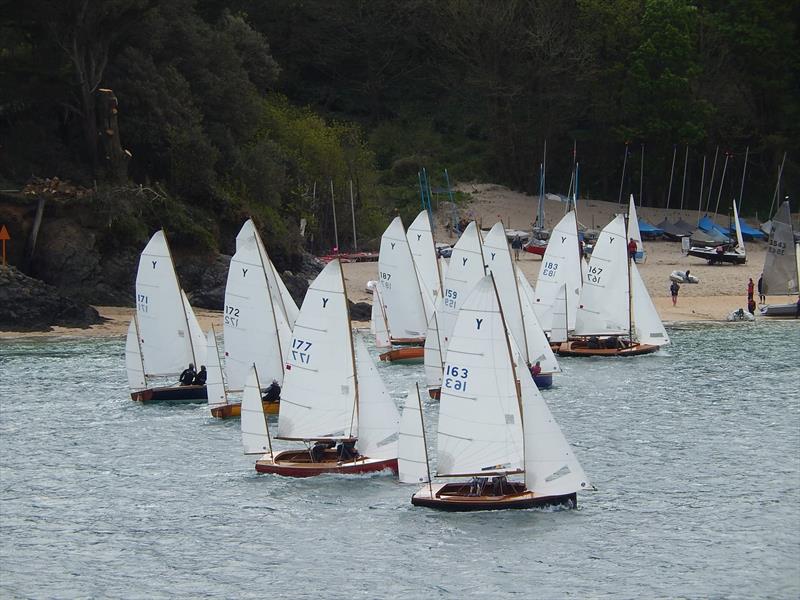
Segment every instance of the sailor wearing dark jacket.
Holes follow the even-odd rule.
[[[193,363],[189,363],[188,368],[183,371],[179,377],[180,385],[185,386],[192,385],[195,377],[195,369]]]

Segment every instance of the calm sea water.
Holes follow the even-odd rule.
[[[238,421],[220,422],[209,417],[206,406],[145,407],[128,400],[123,365],[124,340],[0,340],[0,598],[172,598],[176,597],[411,598],[517,597],[522,598],[796,598],[800,596],[800,322],[758,322],[753,324],[695,325],[669,331],[674,345],[656,355],[631,359],[563,359],[564,372],[544,397],[598,490],[579,496],[579,509],[450,514],[412,507],[409,500],[415,489],[386,476],[294,480],[254,473],[254,458],[241,455]],[[421,367],[379,366],[397,400],[422,374]],[[424,406],[432,445],[438,406],[432,401]]]

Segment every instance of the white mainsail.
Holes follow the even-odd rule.
[[[178,282],[168,245],[163,231],[158,231],[152,237],[140,256],[136,280],[136,299],[138,326],[146,376],[168,376],[180,374],[190,362],[198,366],[200,358],[196,355],[187,314],[193,315],[191,308],[187,311]]]
[[[592,253],[577,309],[574,333],[579,336],[592,335],[618,335],[630,333],[630,309],[625,221],[623,215],[618,215],[600,233]]]
[[[552,309],[552,316],[550,338],[550,342],[555,343],[565,342],[568,340],[567,307],[567,299],[566,284],[563,284],[556,296]]]
[[[204,365],[206,360],[206,338],[187,297],[184,291],[181,289],[181,296],[184,307],[184,312],[186,318],[196,361],[196,366],[199,370],[199,365]]]
[[[228,399],[225,389],[215,332],[213,328],[208,331],[206,336],[207,344],[206,350],[207,358],[207,378],[206,383],[208,403],[211,406],[228,404]]]
[[[425,444],[424,426],[422,418],[421,401],[418,388],[414,391],[409,391],[401,416],[398,446],[398,459],[399,479],[401,483],[425,483],[429,481],[429,475],[427,451]]]
[[[429,321],[428,328],[424,345],[424,364],[426,383],[427,388],[436,388],[440,387],[444,365],[442,359],[442,346],[441,331],[438,324],[439,308],[442,302],[442,298],[437,299],[436,308]]]
[[[252,230],[251,236],[237,236],[237,250],[231,260],[226,286],[224,314],[224,334],[226,359],[225,368],[230,389],[242,389],[253,362],[266,381],[274,379],[282,384],[284,359],[291,344],[291,327],[282,309],[276,307],[275,299],[280,297],[277,292],[273,293],[267,272],[270,268],[269,263],[264,263],[254,228],[246,225],[252,222],[247,221],[244,228]]]
[[[293,331],[293,339],[287,354],[285,379],[281,395],[278,438],[304,440],[328,438],[337,439],[357,437],[357,390],[353,344],[342,270],[338,259],[333,259],[319,274],[308,289]]]
[[[739,221],[737,206],[734,200],[733,205],[734,220],[737,243],[737,247],[736,251],[741,254],[746,254],[744,242]]]
[[[446,476],[521,472],[524,464],[522,423],[516,387],[516,377],[503,318],[492,278],[488,276],[481,280],[461,306],[447,353],[447,359],[443,381],[438,429],[438,456],[437,475]]]
[[[522,407],[524,436],[524,463],[526,488],[538,496],[551,496],[568,494],[585,489],[591,489],[591,484],[538,389],[530,377],[520,377],[520,390]]]
[[[670,340],[636,265],[631,262],[632,308],[636,340],[644,344],[652,344],[660,346],[668,345]]]
[[[144,389],[147,385],[144,372],[143,360],[141,350],[139,343],[139,335],[135,315],[130,322],[126,338],[125,355],[127,379],[129,384],[129,388],[133,391]]]
[[[508,244],[505,229],[502,222],[498,222],[490,230],[483,243],[486,265],[493,275],[508,329],[521,349],[524,362],[530,365],[540,360],[542,371],[549,373],[561,370],[536,316],[529,300],[520,288],[519,281],[520,275],[524,280],[524,275],[516,272]]]
[[[251,365],[245,384],[242,398],[241,411],[241,432],[244,454],[263,454],[271,451],[271,443],[269,435],[266,413],[264,411],[262,403],[261,388],[256,366]]]
[[[791,295],[798,294],[798,279],[800,279],[800,268],[798,264],[800,254],[794,242],[789,201],[784,201],[772,220],[764,266],[762,283],[764,295]]]
[[[388,321],[390,337],[394,339],[421,338],[426,334],[427,324],[425,309],[413,258],[400,217],[395,217],[382,235],[378,263],[379,277],[378,281]]]
[[[566,285],[567,292],[566,296],[567,302],[568,328],[574,330],[576,310],[583,282],[576,215],[575,211],[570,211],[560,220],[551,233],[542,261],[536,283],[533,305],[542,327],[547,331],[551,330],[552,307],[561,286]]]
[[[387,391],[374,362],[362,338],[358,336],[355,341],[356,364],[359,390],[358,415],[358,449],[361,454],[370,458],[390,459],[398,457],[398,435],[400,415],[394,402]]]
[[[425,290],[434,303],[442,294],[442,285],[443,277],[437,259],[437,255],[432,233],[429,215],[427,211],[421,211],[409,227],[406,234],[408,244],[421,281]]]

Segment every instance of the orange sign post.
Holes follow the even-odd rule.
[[[0,226],[0,241],[2,241],[2,265],[6,267],[6,241],[11,239],[7,229],[5,225]]]

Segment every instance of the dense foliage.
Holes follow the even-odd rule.
[[[132,155],[127,171],[130,182],[164,190],[181,209],[150,211],[151,218],[211,222],[224,229],[253,214],[271,233],[269,245],[281,255],[300,245],[299,222],[306,219],[306,244],[315,251],[333,246],[332,186],[341,247],[352,247],[351,191],[361,242],[376,238],[390,213],[411,215],[419,204],[417,172],[425,166],[438,185],[444,168],[461,181],[485,178],[535,192],[546,140],[548,190],[566,192],[575,156],[581,165],[580,191],[595,198],[618,198],[623,161],[627,166],[621,192],[638,194],[644,153],[643,202],[655,206],[665,205],[673,156],[677,153],[674,190],[683,174],[683,158],[688,147],[687,206],[697,207],[703,156],[707,156],[706,191],[716,147],[715,191],[721,183],[723,157],[729,156],[722,198],[738,197],[745,150],[749,146],[744,212],[768,212],[782,156],[788,152],[783,178],[785,190],[796,188],[800,87],[797,80],[799,4],[790,0],[506,0],[502,2],[447,0],[31,0],[0,4],[0,145],[0,179],[18,185],[31,176],[58,176],[88,184],[117,185],[98,144],[97,89],[111,87],[119,101],[119,140]]]

